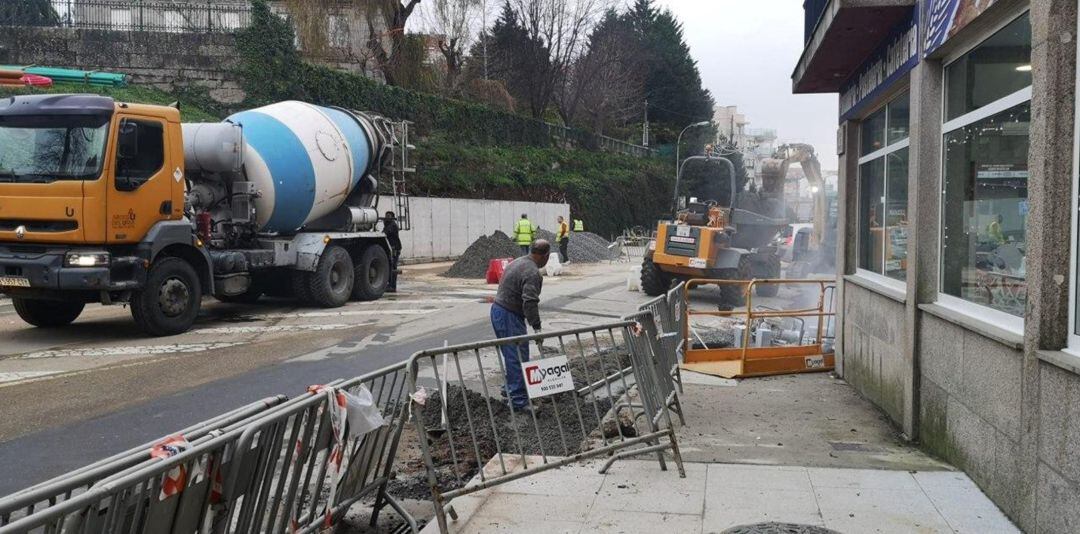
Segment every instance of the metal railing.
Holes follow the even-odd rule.
[[[31,3],[40,6],[41,2],[31,2],[27,0],[3,0],[11,6],[0,10],[0,27],[23,26],[58,27],[120,31],[140,31],[178,33],[227,33],[250,26],[252,9],[250,3],[245,1],[195,0],[52,0],[53,13],[31,12]]]
[[[551,123],[544,122],[551,137],[557,140],[569,140],[579,147],[584,148],[619,153],[636,157],[649,157],[658,155],[657,149],[631,143],[599,134]]]
[[[0,527],[7,525],[12,519],[31,515],[69,499],[91,488],[94,484],[123,471],[153,460],[150,454],[151,449],[160,439],[133,448],[12,494],[0,500]],[[232,428],[237,424],[285,402],[287,398],[279,395],[262,400],[190,426],[177,432],[194,444],[208,438],[211,434]]]
[[[448,532],[447,515],[457,518],[449,502],[456,497],[589,458],[612,455],[601,469],[604,473],[616,459],[654,452],[662,470],[666,467],[663,451],[670,450],[681,476],[685,476],[669,412],[659,387],[654,362],[659,358],[651,312],[642,312],[623,321],[535,335],[514,337],[422,351],[411,356],[408,366],[413,416],[432,493],[436,521],[442,533]],[[621,417],[622,410],[639,406],[643,411],[646,427],[640,432]],[[540,358],[530,358],[530,344],[537,344]],[[471,468],[478,469],[475,480],[466,483]],[[631,402],[636,392],[639,404]],[[514,384],[515,376],[525,384]],[[497,391],[507,392],[507,400]],[[520,408],[509,407],[516,401]]]
[[[651,312],[656,321],[657,335],[661,350],[662,372],[666,374],[670,380],[667,384],[660,384],[667,386],[667,404],[675,410],[684,424],[683,416],[678,394],[683,392],[681,370],[678,364],[682,363],[684,344],[682,323],[684,306],[684,283],[680,283],[667,292],[641,305],[638,310]],[[678,392],[674,391],[677,386]]]
[[[797,372],[823,371],[832,369],[834,360],[831,343],[826,343],[832,319],[835,315],[835,280],[821,279],[764,279],[742,280],[692,279],[685,283],[683,290],[685,309],[683,313],[682,337],[685,363],[731,362],[738,368],[731,373],[740,377]],[[740,320],[740,328],[734,331],[734,347],[713,348],[702,342],[702,348],[694,347],[692,336],[699,337],[690,321],[695,316],[730,318]],[[784,286],[797,288],[811,286],[817,289],[816,296],[810,299],[813,303],[798,303],[791,309],[777,309],[770,307],[754,307],[754,296],[759,288],[770,288],[776,292]],[[699,286],[713,286],[738,293],[740,302],[745,305],[743,309],[722,309],[716,310],[694,309],[690,306],[689,292]],[[790,339],[770,336],[770,343],[752,341],[755,330],[768,320],[794,319],[803,323],[796,336]],[[814,322],[812,335],[806,335],[806,322],[810,317]]]
[[[213,424],[198,426],[199,437],[174,435],[182,444],[163,448],[170,453],[147,459],[147,449],[134,449],[79,471],[81,478],[94,480],[78,493],[67,491],[61,478],[0,500],[0,509],[7,511],[0,533],[55,532],[103,533],[212,532],[314,532],[335,523],[352,504],[365,497],[375,495],[371,519],[374,524],[382,507],[391,505],[416,533],[418,525],[385,490],[404,423],[405,363],[346,381],[336,381],[262,411],[243,409],[221,417]],[[351,435],[346,392],[368,399],[382,413],[385,423],[359,435]],[[39,501],[44,498],[45,506],[26,506],[26,500]]]

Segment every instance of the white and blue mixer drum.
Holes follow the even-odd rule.
[[[374,163],[379,141],[373,127],[365,117],[344,111],[295,101],[287,101],[233,114],[226,121],[242,126],[244,142],[243,160],[247,180],[253,182],[260,194],[254,201],[259,232],[274,233],[292,232],[337,210],[354,190],[375,193],[373,180],[365,179]]]

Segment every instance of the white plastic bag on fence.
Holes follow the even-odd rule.
[[[367,387],[361,386],[354,392],[344,391],[347,406],[346,415],[348,423],[348,430],[351,437],[361,437],[372,431],[387,424]]]
[[[560,276],[563,271],[563,267],[559,260],[559,256],[557,252],[553,252],[549,257],[548,262],[545,267],[546,276]]]
[[[627,290],[632,292],[641,291],[641,266],[632,266],[629,270],[627,277]]]

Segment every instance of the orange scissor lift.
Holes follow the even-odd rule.
[[[829,371],[835,368],[835,358],[831,344],[823,343],[829,330],[825,322],[831,323],[835,315],[833,299],[835,288],[835,280],[802,280],[770,279],[738,280],[692,279],[685,283],[683,329],[684,369],[729,378],[740,378],[784,374]],[[728,317],[742,319],[741,340],[737,339],[734,347],[716,348],[696,348],[691,337],[691,319],[696,316]],[[763,284],[777,284],[783,286],[818,286],[817,306],[786,310],[770,308],[755,309],[753,302],[754,289]],[[801,333],[794,342],[754,346],[753,331],[767,321],[788,318],[798,318],[803,321],[811,317],[816,318],[816,336],[808,337]],[[742,285],[746,305],[744,310],[716,310],[694,309],[689,291],[697,286]]]

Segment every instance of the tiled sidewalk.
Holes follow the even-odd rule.
[[[964,473],[949,471],[914,472],[856,469],[685,463],[687,478],[680,479],[669,461],[669,472],[662,472],[654,461],[618,461],[606,476],[596,473],[600,463],[594,462],[544,472],[451,501],[460,518],[450,526],[453,533],[591,533],[717,533],[734,526],[768,521],[811,524],[850,534],[875,533],[1002,533],[1019,532]],[[439,532],[433,520],[423,532]]]

